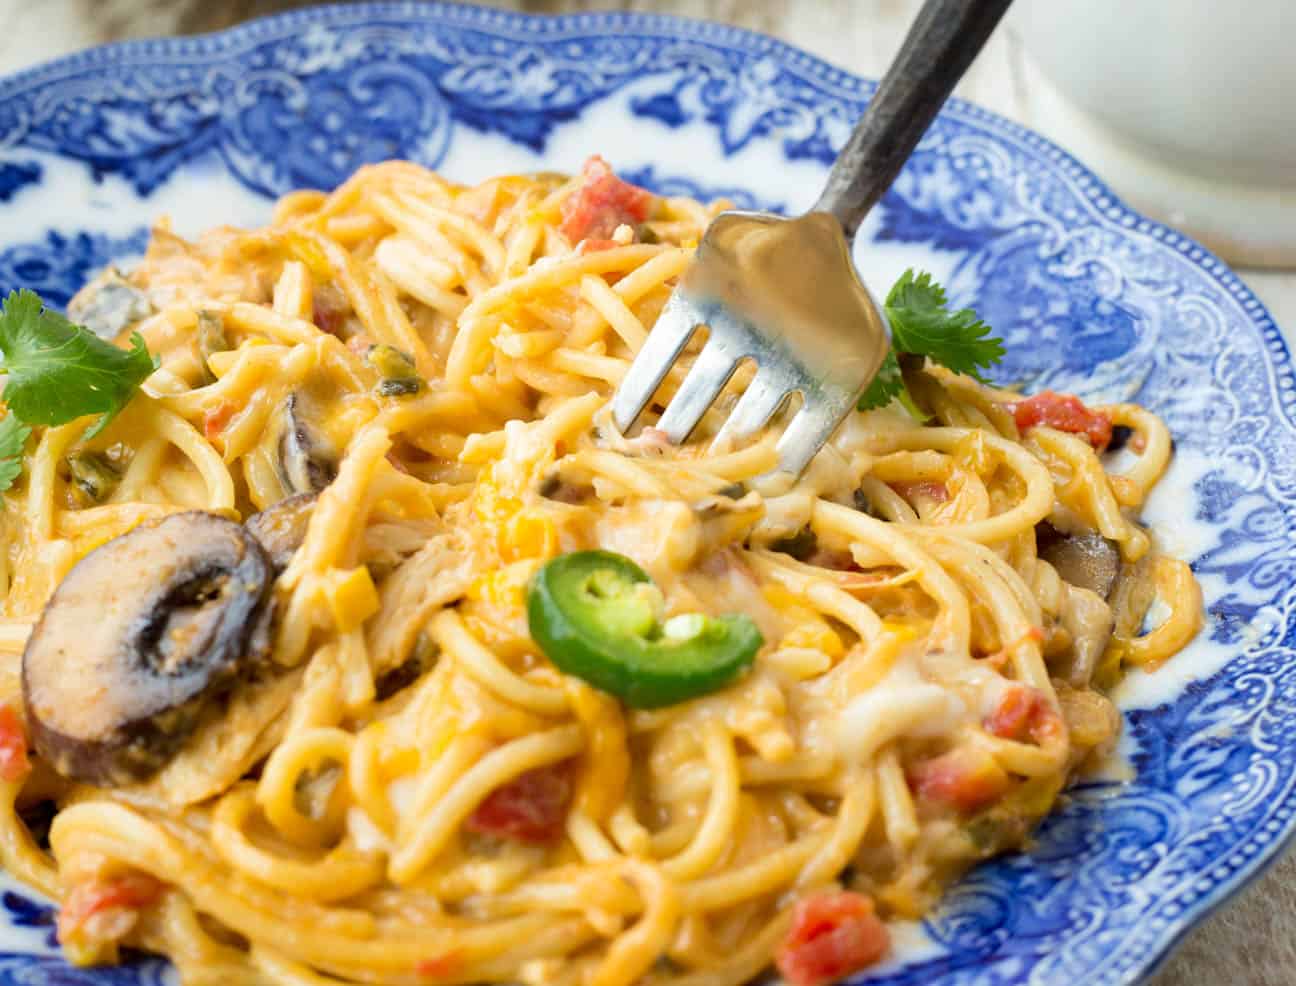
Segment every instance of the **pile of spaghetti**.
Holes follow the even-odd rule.
[[[773,964],[797,986],[827,982],[887,958],[890,921],[921,916],[951,879],[974,862],[1023,843],[1074,773],[1112,746],[1121,719],[1103,692],[1127,666],[1152,667],[1189,641],[1200,621],[1200,594],[1186,565],[1161,555],[1135,516],[1172,455],[1166,428],[1133,404],[1088,408],[1073,398],[1000,391],[931,363],[906,361],[906,402],[854,413],[791,490],[768,487],[779,427],[737,450],[708,445],[744,380],[741,372],[690,442],[676,448],[647,421],[628,437],[613,429],[605,407],[718,206],[647,194],[592,159],[579,176],[508,176],[463,188],[406,162],[367,167],[335,192],[287,195],[263,230],[216,229],[189,243],[161,225],[134,271],[105,273],[72,301],[69,318],[122,345],[135,332],[161,364],[115,416],[33,428],[5,503],[0,650],[0,859],[8,873],[60,901],[59,939],[77,964],[119,961],[123,947],[168,955],[186,983],[524,983],[530,986],[745,983]],[[658,393],[658,413],[688,368],[687,356]],[[1155,600],[1165,619],[1145,633],[1145,615]]]

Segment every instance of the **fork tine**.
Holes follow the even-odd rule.
[[[768,421],[792,388],[787,379],[781,379],[770,367],[762,367],[735,406],[714,440],[714,447],[719,448],[730,442],[741,441],[757,433]]]
[[[780,469],[795,476],[800,474],[836,429],[838,423],[830,407],[822,403],[808,401],[795,415],[778,443],[777,448],[780,458]]]
[[[612,403],[612,414],[615,425],[623,433],[629,429],[647,405],[701,321],[692,305],[683,300],[677,292],[671,296],[615,393]]]
[[[739,356],[717,338],[713,336],[702,349],[677,392],[662,415],[657,425],[674,444],[683,444],[734,372]]]

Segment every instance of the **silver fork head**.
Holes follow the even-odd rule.
[[[743,360],[753,360],[757,373],[714,439],[723,445],[749,438],[761,430],[791,393],[801,393],[803,403],[778,442],[779,470],[798,476],[855,404],[878,370],[891,341],[885,315],[856,274],[845,237],[837,220],[823,212],[788,220],[762,213],[723,213],[710,225],[697,253],[613,397],[612,412],[615,425],[625,432],[643,411],[696,330],[705,324],[709,337],[657,425],[676,443],[685,442]]]

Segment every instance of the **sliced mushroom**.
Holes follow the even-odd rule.
[[[316,493],[322,490],[336,477],[337,468],[335,452],[311,425],[306,401],[298,394],[291,394],[285,401],[282,412],[282,429],[278,448],[282,477],[291,493]]]
[[[1156,597],[1156,585],[1152,573],[1153,556],[1146,555],[1138,561],[1124,568],[1111,598],[1111,605],[1115,620],[1114,633],[1125,638],[1131,638],[1140,634],[1146,615]]]
[[[1071,585],[1090,590],[1103,599],[1110,597],[1120,571],[1121,561],[1118,548],[1114,543],[1096,533],[1067,534],[1059,531],[1046,521],[1036,527],[1038,556],[1056,568],[1060,577]]]
[[[200,722],[240,680],[263,668],[269,647],[271,567],[261,546],[242,526],[215,514],[189,511],[138,527],[91,552],[71,570],[54,592],[28,642],[23,657],[23,690],[36,752],[64,776],[93,783],[120,784],[150,776],[172,758]]]
[[[1114,622],[1111,606],[1093,590],[1069,584],[1060,622],[1071,638],[1069,665],[1054,667],[1075,687],[1087,687],[1111,638]]]
[[[305,540],[310,518],[318,498],[317,493],[301,493],[287,498],[252,516],[245,523],[246,528],[260,543],[276,572],[282,571],[289,563],[293,555]]]
[[[68,317],[105,340],[112,341],[130,326],[154,313],[154,308],[147,296],[123,277],[117,269],[110,267],[75,296],[67,307]]]

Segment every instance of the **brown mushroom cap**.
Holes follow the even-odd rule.
[[[316,493],[324,489],[335,478],[337,470],[336,456],[333,450],[310,424],[311,414],[306,399],[295,393],[288,396],[281,410],[281,432],[278,445],[278,451],[281,474],[287,489],[293,493]]]
[[[1114,543],[1097,533],[1066,534],[1057,530],[1045,522],[1037,526],[1038,556],[1053,565],[1061,578],[1072,585],[1090,590],[1104,600],[1110,597],[1121,568],[1119,549]]]
[[[246,528],[261,544],[276,571],[281,571],[287,567],[293,555],[305,540],[310,519],[318,498],[317,493],[301,493],[286,498],[249,517],[245,524]]]
[[[256,539],[238,524],[215,514],[189,511],[138,527],[91,552],[70,571],[54,592],[28,642],[23,657],[23,689],[35,751],[65,776],[93,783],[122,783],[147,777],[172,757],[195,727],[204,711],[263,663],[268,643],[267,625],[272,577],[271,565]]]

